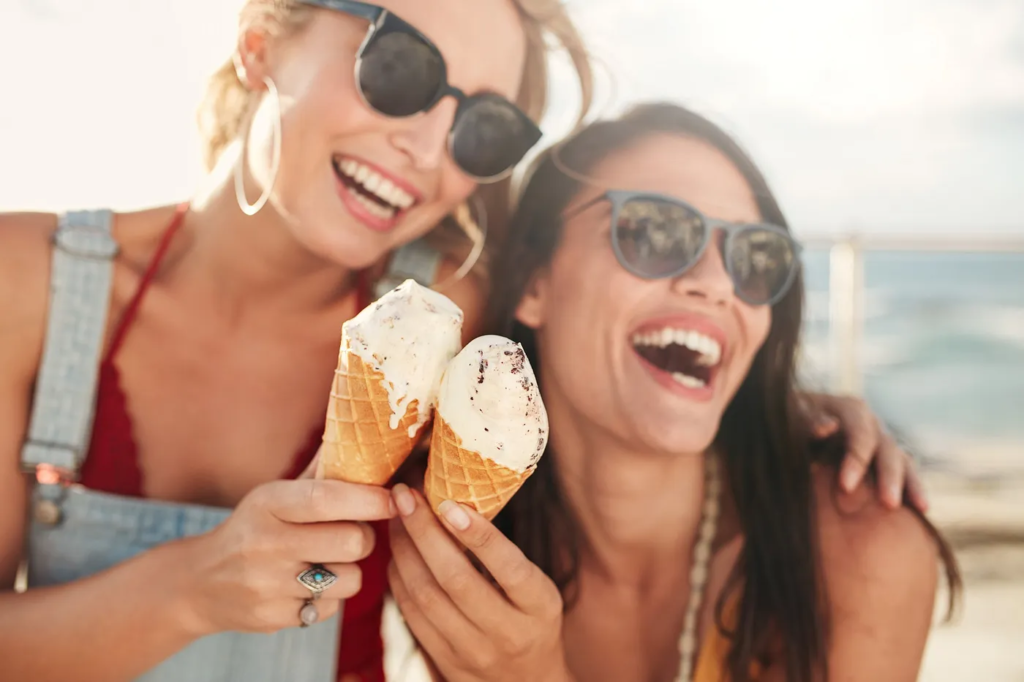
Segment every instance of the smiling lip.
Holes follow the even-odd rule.
[[[675,394],[693,401],[702,402],[710,401],[714,397],[718,372],[724,363],[728,346],[726,333],[720,326],[705,317],[692,314],[676,314],[649,319],[632,330],[628,338],[632,340],[636,335],[643,335],[660,331],[666,328],[697,332],[715,341],[721,349],[722,358],[715,366],[710,368],[709,378],[705,386],[699,387],[685,386],[675,379],[672,374],[654,365],[641,355],[630,341],[630,347],[640,364],[655,381],[668,390]]]
[[[336,191],[348,211],[365,225],[375,231],[386,232],[395,228],[404,214],[423,201],[422,193],[406,181],[388,172],[379,166],[358,157],[346,155],[332,157],[332,169],[335,175]],[[390,218],[377,215],[365,206],[357,190],[353,187],[351,182],[340,175],[337,167],[346,159],[354,161],[370,169],[413,197],[414,203],[406,209],[396,210]]]

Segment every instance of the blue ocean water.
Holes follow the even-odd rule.
[[[865,258],[865,331],[861,355],[866,397],[876,411],[928,460],[969,472],[982,452],[991,460],[985,468],[995,475],[1002,468],[1024,471],[1024,254],[990,253],[868,252]],[[828,297],[829,265],[827,252],[810,250],[804,255],[808,305],[804,338],[807,376],[826,382],[832,362],[828,340]]]

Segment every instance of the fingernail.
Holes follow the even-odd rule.
[[[889,487],[887,493],[890,503],[893,508],[899,507],[902,502],[902,498],[901,489],[894,485]]]
[[[393,490],[393,498],[399,512],[404,516],[410,516],[415,510],[416,503],[410,491],[406,485],[402,484],[397,484]]]
[[[439,506],[439,510],[451,526],[458,530],[463,531],[469,528],[471,521],[470,517],[460,505],[453,501],[449,500],[445,500]]]
[[[852,492],[856,487],[858,480],[858,472],[851,468],[847,468],[842,472],[841,481],[841,485],[846,492]]]
[[[398,512],[393,496],[389,495],[388,500],[388,509],[389,517],[392,518],[396,516]]]

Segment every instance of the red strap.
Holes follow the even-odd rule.
[[[107,355],[107,359],[113,358],[122,344],[131,322],[137,313],[143,297],[154,277],[162,260],[166,254],[172,239],[182,224],[189,207],[189,203],[183,203],[178,206],[170,223],[163,234],[161,241],[148,266],[133,297],[125,309],[114,333]]]

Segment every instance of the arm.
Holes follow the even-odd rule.
[[[336,612],[339,600],[358,592],[362,573],[350,563],[369,555],[373,545],[372,531],[352,521],[391,518],[390,498],[385,490],[330,481],[278,481],[254,490],[227,521],[210,534],[162,546],[99,574],[70,584],[14,593],[14,577],[22,557],[28,485],[19,470],[19,452],[27,424],[32,384],[38,368],[45,326],[49,256],[48,238],[56,221],[45,217],[0,218],[0,580],[0,657],[5,675],[15,680],[105,682],[133,679],[202,635],[228,630],[270,632],[297,625],[297,613],[308,592],[294,578],[309,565],[301,560],[324,563],[340,577],[317,604],[323,619]]]

